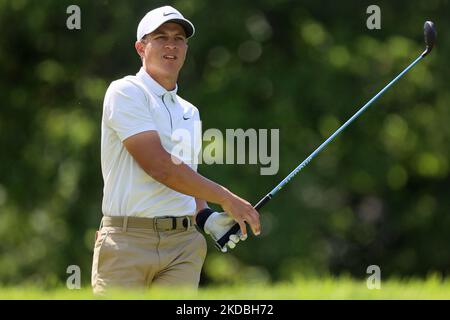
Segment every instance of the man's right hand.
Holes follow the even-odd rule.
[[[229,214],[239,225],[243,236],[247,237],[247,230],[245,222],[247,222],[250,226],[254,235],[259,236],[261,227],[260,224],[260,219],[259,214],[253,207],[249,202],[241,198],[230,192],[228,197],[221,203],[221,205],[225,212]]]
[[[226,199],[220,202],[225,212],[218,213],[208,208],[201,209],[196,216],[196,222],[200,229],[211,236],[214,240],[217,247],[226,252],[227,247],[233,249],[239,240],[245,240],[247,237],[246,222],[249,224],[254,234],[259,236],[260,232],[260,224],[259,213],[248,202],[232,193],[224,188],[226,195]],[[226,235],[237,223],[239,227],[232,235],[231,233],[225,243],[219,244],[218,241]]]

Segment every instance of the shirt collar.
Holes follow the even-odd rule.
[[[170,91],[167,90],[162,86],[147,73],[143,67],[142,66],[139,72],[135,75],[143,81],[145,85],[150,91],[154,93],[160,97],[168,93],[173,96],[176,96],[178,88],[178,87],[177,83],[174,89]]]

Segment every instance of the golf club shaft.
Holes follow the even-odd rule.
[[[327,145],[338,135],[350,124],[357,118],[376,100],[391,86],[408,71],[419,61],[423,58],[421,54],[418,58],[407,67],[395,78],[371,99],[357,112],[339,128],[326,140],[315,150],[298,166],[267,195],[270,200],[279,190],[280,190],[300,171]],[[266,197],[262,198],[255,207],[255,209],[260,209],[268,201],[263,201]]]
[[[422,54],[416,59],[380,91],[362,107],[348,120],[340,127],[314,151],[299,165],[274,188],[253,207],[257,210],[260,209],[272,199],[278,191],[279,191],[300,171],[327,145],[351,123],[357,118],[376,100],[390,87],[407,72],[425,56]],[[217,241],[217,246],[221,248],[228,242],[229,236],[238,232],[240,228],[237,222],[222,238]]]

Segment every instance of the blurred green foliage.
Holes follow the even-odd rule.
[[[200,172],[255,204],[341,124],[423,51],[422,25],[425,20],[434,20],[439,31],[436,49],[374,104],[372,108],[330,145],[262,211],[263,234],[257,238],[252,237],[230,255],[219,255],[211,246],[204,270],[202,283],[233,283],[237,280],[261,282],[291,278],[295,275],[315,275],[349,273],[358,277],[365,276],[367,265],[378,264],[384,276],[424,276],[434,271],[446,275],[450,267],[450,202],[449,159],[450,117],[449,66],[445,58],[450,54],[448,0],[396,2],[378,1],[381,11],[381,30],[367,30],[366,25],[368,2],[262,0],[256,1],[205,1],[201,0],[157,1],[61,1],[1,0],[0,5],[0,26],[3,31],[0,40],[0,147],[0,284],[24,283],[53,285],[67,278],[66,267],[72,264],[80,265],[84,284],[89,282],[94,234],[101,217],[102,180],[100,168],[100,126],[103,96],[110,81],[138,71],[140,64],[134,45],[137,23],[148,10],[167,3],[176,7],[196,25],[196,34],[189,42],[188,57],[179,82],[179,94],[199,107],[205,128],[276,128],[280,128],[280,170],[276,176],[260,176],[258,165],[201,165]],[[66,7],[76,3],[81,9],[81,30],[68,30]]]

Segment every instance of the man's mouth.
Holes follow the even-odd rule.
[[[163,58],[169,60],[175,60],[178,58],[174,55],[164,55]]]

